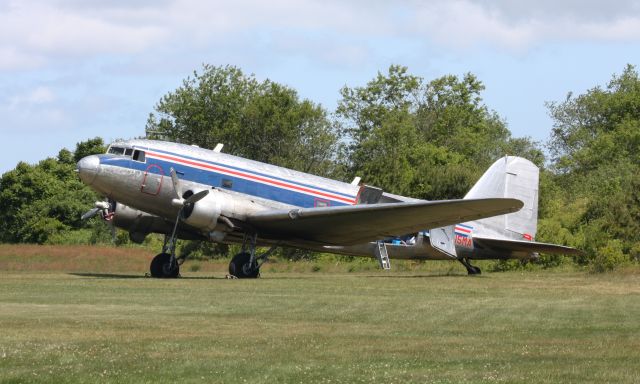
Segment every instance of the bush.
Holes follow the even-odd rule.
[[[625,264],[628,260],[627,256],[624,254],[621,240],[614,239],[616,240],[609,240],[606,246],[599,248],[592,264],[592,271],[600,273],[607,271],[610,271],[621,265]]]
[[[196,240],[192,240],[190,241],[184,241],[180,243],[179,253],[181,257],[185,257],[196,260],[203,260],[228,257],[229,251],[229,246],[225,244],[214,243],[206,241]]]
[[[61,245],[83,245],[94,244],[93,240],[92,242],[93,233],[91,229],[81,229],[79,230],[71,230],[59,232],[51,235],[46,239],[46,244]]]

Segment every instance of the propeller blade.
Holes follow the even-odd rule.
[[[96,207],[97,208],[93,208],[85,213],[81,216],[81,220],[83,221],[93,217],[101,211],[101,209]]]
[[[95,203],[95,207],[103,210],[107,210],[110,209],[110,202],[108,201],[99,201]]]
[[[203,190],[199,192],[192,195],[185,200],[185,204],[193,204],[199,201],[209,194],[209,190]]]
[[[179,180],[176,172],[172,166],[170,169],[170,174],[175,194],[177,199],[181,200],[183,194],[181,184]]]

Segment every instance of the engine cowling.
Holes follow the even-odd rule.
[[[113,225],[129,232],[131,240],[140,244],[149,233],[171,233],[173,227],[160,217],[135,209],[120,203],[115,203],[115,208],[113,212]]]
[[[229,211],[232,203],[228,196],[212,189],[209,194],[195,203],[187,205],[183,208],[181,216],[182,221],[189,225],[204,231],[209,232],[214,231],[218,224],[218,220],[222,214]],[[194,194],[194,191],[188,190],[183,197],[186,198]]]
[[[136,209],[120,203],[115,203],[114,208],[110,213],[112,214],[111,219],[114,225],[129,232],[129,236],[131,240],[137,243],[142,243],[147,235],[150,233],[171,234],[173,230],[173,224],[160,217]],[[179,237],[185,239],[199,239],[198,235],[178,229]]]

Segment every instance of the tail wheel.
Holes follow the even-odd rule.
[[[177,278],[179,275],[179,265],[175,260],[171,261],[171,255],[168,253],[161,253],[154,257],[150,265],[150,273],[152,277],[157,278]]]
[[[260,273],[259,268],[256,261],[253,262],[253,265],[250,265],[250,261],[251,257],[250,253],[246,252],[242,252],[234,256],[229,265],[229,274],[234,276],[238,278],[255,278],[259,277]]]

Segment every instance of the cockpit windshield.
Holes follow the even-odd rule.
[[[129,147],[125,147],[120,145],[112,145],[108,148],[107,153],[109,154],[127,157],[131,158],[135,161],[139,162],[144,163],[146,162],[145,153],[143,150],[135,149]]]
[[[110,146],[107,152],[107,153],[117,155],[125,155],[125,149],[124,147],[116,146]],[[129,156],[130,154],[132,152],[129,152]]]

